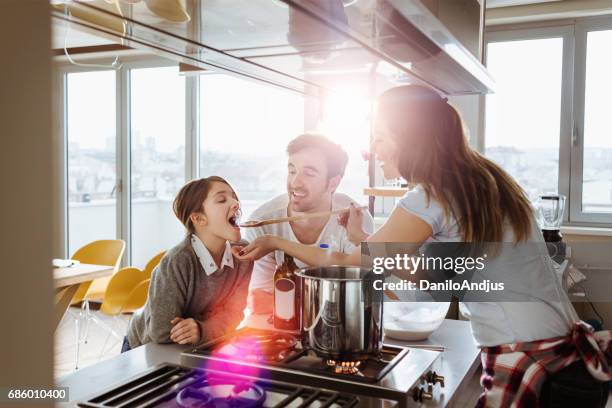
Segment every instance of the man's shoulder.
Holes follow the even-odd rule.
[[[251,219],[267,219],[272,218],[286,212],[288,204],[288,199],[287,194],[281,194],[265,202],[255,209],[251,215]]]

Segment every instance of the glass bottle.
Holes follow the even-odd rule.
[[[300,329],[300,304],[301,290],[299,278],[295,273],[298,268],[292,256],[285,254],[283,263],[277,267],[274,276],[274,313],[273,324],[275,328],[279,329],[296,331]]]

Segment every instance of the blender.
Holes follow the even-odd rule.
[[[566,245],[563,241],[561,231],[560,231],[564,213],[566,196],[558,194],[541,194],[536,204],[536,211],[538,222],[543,234],[544,239],[547,244],[548,251],[552,259],[556,262],[560,264],[564,261],[566,254]]]

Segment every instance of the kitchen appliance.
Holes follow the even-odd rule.
[[[302,268],[295,273],[302,278],[302,337],[306,346],[322,358],[339,361],[359,361],[378,354],[382,344],[383,292],[375,290],[373,282],[382,278],[370,269],[357,267],[334,267]]]
[[[566,244],[562,241],[561,227],[564,213],[566,196],[557,194],[544,194],[539,196],[535,206],[539,225],[542,231],[551,258],[560,264],[565,260],[566,252]]]
[[[372,73],[387,87],[410,83],[431,86],[443,94],[458,95],[490,92],[494,90],[494,82],[484,66],[420,0],[341,1],[337,0],[241,0],[168,2],[167,10],[175,3],[182,5],[175,13],[179,19],[146,7],[150,2],[110,2],[103,0],[58,0],[69,6],[52,8],[52,16],[56,25],[63,28],[67,21],[72,28],[97,35],[135,49],[143,49],[209,71],[228,73],[297,91],[318,97],[339,88],[337,76],[353,75],[357,81],[369,82]]]
[[[278,407],[296,406],[303,407],[355,407],[360,399],[352,395],[273,381],[207,370],[188,368],[166,363],[157,366],[126,382],[78,403],[80,407],[104,408],[109,407],[190,407],[213,408],[228,407],[237,408]]]
[[[434,371],[440,352],[421,349],[412,349],[382,344],[377,354],[363,355],[361,360],[348,361],[336,360],[322,357],[306,346],[296,337],[290,341],[292,334],[276,331],[247,328],[243,328],[223,337],[181,354],[181,364],[190,367],[245,376],[262,378],[358,395],[361,406],[366,399],[396,401],[403,407],[415,402],[436,398],[434,388],[436,384],[444,385],[444,379]],[[242,355],[239,351],[245,343],[250,344],[248,353]],[[273,342],[275,347],[269,347]]]

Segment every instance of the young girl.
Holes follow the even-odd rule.
[[[174,200],[173,208],[176,216],[187,229],[187,235],[183,241],[167,252],[153,272],[147,302],[143,310],[132,317],[124,349],[134,348],[149,342],[188,344],[200,344],[221,336],[236,328],[243,317],[253,262],[235,259],[230,242],[238,242],[241,238],[238,222],[240,205],[237,195],[227,181],[220,177],[212,176],[192,181],[183,186]]]
[[[401,176],[414,186],[399,202],[384,225],[370,237],[362,231],[359,211],[351,209],[346,225],[351,241],[412,243],[418,247],[428,242],[512,243],[500,246],[496,260],[523,260],[528,255],[528,262],[518,262],[521,266],[502,264],[497,266],[522,285],[534,300],[529,302],[465,302],[460,305],[463,314],[469,317],[474,337],[482,349],[483,375],[481,379],[484,391],[477,405],[522,407],[541,406],[575,406],[604,407],[608,396],[607,382],[612,376],[603,352],[610,352],[610,332],[592,333],[592,328],[579,320],[554,271],[528,199],[517,183],[498,166],[471,148],[463,131],[463,124],[459,114],[445,99],[425,87],[409,85],[391,89],[380,96],[374,130],[372,152],[381,163],[385,177],[391,179]],[[240,251],[240,259],[256,259],[273,249],[279,249],[311,265],[361,265],[361,248],[350,254],[334,253],[325,257],[324,251],[271,236],[261,236]],[[558,302],[546,302],[541,294],[556,293]]]

